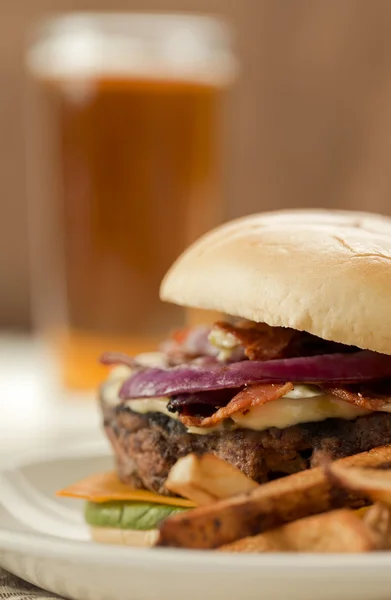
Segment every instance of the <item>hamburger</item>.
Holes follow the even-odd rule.
[[[389,316],[391,296],[391,219],[366,213],[337,211],[298,210],[257,214],[227,223],[202,237],[179,257],[163,279],[160,292],[162,300],[188,307],[211,310],[224,315],[214,324],[173,331],[156,352],[133,357],[107,352],[100,360],[112,368],[99,393],[104,428],[115,454],[118,480],[105,487],[100,478],[90,488],[100,488],[101,495],[74,489],[71,493],[91,500],[85,516],[92,527],[110,527],[117,542],[125,538],[114,534],[121,529],[133,529],[141,519],[135,516],[134,504],[149,503],[150,517],[146,531],[154,531],[173,510],[188,510],[194,504],[174,495],[166,485],[170,471],[181,457],[209,453],[225,460],[259,484],[316,466],[327,456],[333,460],[391,443],[391,320]]]

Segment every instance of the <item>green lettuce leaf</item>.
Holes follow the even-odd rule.
[[[123,502],[119,501],[115,502],[98,503],[87,502],[85,508],[85,520],[89,525],[99,527],[108,527],[124,529],[145,530],[155,529],[164,519],[175,514],[188,510],[187,508],[158,504],[144,502],[130,501]]]

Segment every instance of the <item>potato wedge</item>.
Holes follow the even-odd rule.
[[[247,536],[255,535],[301,518],[325,512],[337,508],[347,507],[358,508],[368,503],[365,499],[359,495],[346,491],[331,481],[323,468],[318,467],[258,486],[253,492],[197,508],[181,515],[177,515],[164,521],[161,525],[157,545],[190,548],[215,548]],[[377,467],[391,463],[391,446],[383,446],[364,453],[341,459],[333,463],[356,467]]]
[[[387,550],[391,549],[391,511],[389,507],[380,503],[376,503],[368,509],[363,518],[364,522],[368,525],[377,537],[377,542],[379,549]]]
[[[379,548],[379,538],[367,523],[358,517],[353,511],[346,509],[341,509],[322,514],[304,518],[258,535],[245,538],[219,548],[218,551],[229,552],[254,553],[269,552],[303,552],[326,553],[338,552],[345,553],[356,553],[372,551]]]
[[[378,501],[391,507],[391,469],[385,470],[370,468],[350,467],[337,462],[329,464],[326,468],[328,474],[336,485],[351,491],[356,492],[374,501]]]
[[[257,483],[231,464],[211,454],[200,455],[190,454],[178,460],[170,472],[165,486],[172,492],[180,495],[193,501],[199,506],[210,504],[222,499],[229,498],[243,493],[247,493],[259,487]]]

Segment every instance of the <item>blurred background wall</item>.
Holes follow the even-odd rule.
[[[117,0],[113,3],[108,0],[13,0],[0,3],[0,187],[1,208],[0,231],[0,326],[27,328],[30,324],[28,268],[27,211],[25,169],[25,134],[24,103],[26,99],[23,65],[23,51],[26,33],[33,23],[48,12],[68,10],[170,10],[210,12],[225,15],[237,30],[237,49],[242,66],[240,80],[231,95],[227,115],[227,177],[225,186],[229,217],[260,210],[299,206],[356,208],[391,213],[391,2],[383,0]]]

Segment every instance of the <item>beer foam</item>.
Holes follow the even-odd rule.
[[[229,83],[235,75],[237,67],[231,49],[231,34],[229,28],[221,21],[205,16],[166,14],[139,14],[126,13],[109,14],[96,13],[64,16],[47,23],[38,34],[38,40],[32,44],[27,56],[27,66],[34,75],[44,78],[73,79],[120,75],[141,78],[158,78],[202,81],[209,84],[222,85]]]

